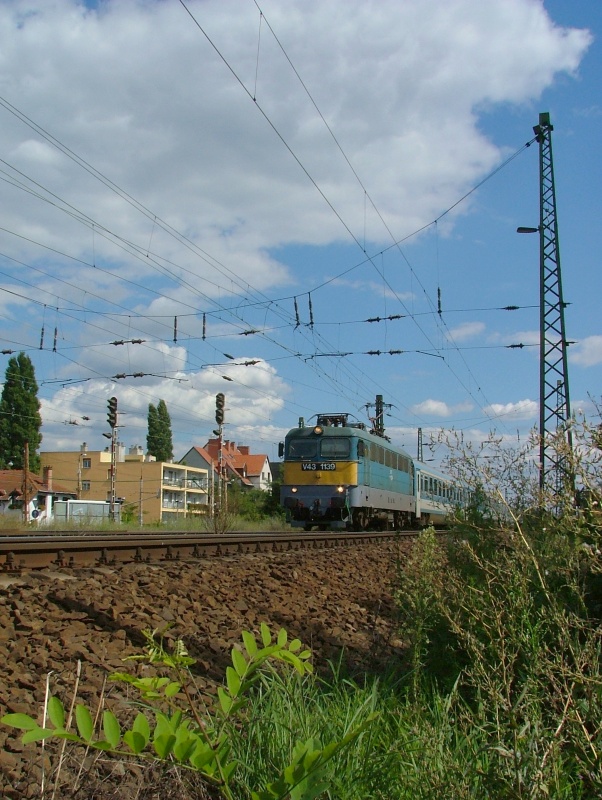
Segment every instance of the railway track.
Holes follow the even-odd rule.
[[[84,533],[54,531],[50,533],[14,533],[0,536],[0,573],[13,573],[33,569],[101,566],[132,562],[163,562],[256,552],[277,552],[306,548],[329,548],[350,546],[361,543],[373,543],[385,539],[417,536],[417,531],[325,532],[293,532],[287,531],[254,533],[232,532],[224,534],[202,534],[186,532],[154,533],[142,533],[138,531],[126,531],[103,533],[91,531]]]

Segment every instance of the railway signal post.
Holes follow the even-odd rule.
[[[224,393],[220,392],[216,394],[215,401],[216,405],[215,410],[215,419],[219,428],[213,432],[218,436],[218,502],[220,511],[227,511],[226,481],[223,472],[224,468],[223,464],[222,449],[223,426],[225,419],[225,397]]]
[[[116,449],[117,423],[118,417],[117,406],[118,402],[116,397],[111,397],[108,402],[108,409],[107,418],[111,431],[110,437],[111,439],[111,456],[110,479],[110,503],[109,512],[110,520],[114,523],[116,516],[115,512],[116,496]]]

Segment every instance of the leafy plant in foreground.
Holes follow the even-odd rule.
[[[301,676],[312,672],[311,654],[298,639],[289,640],[287,632],[282,628],[274,640],[267,625],[261,623],[259,644],[252,632],[242,632],[244,651],[233,647],[231,654],[232,666],[226,667],[226,683],[218,689],[218,706],[213,712],[198,709],[191,691],[192,679],[190,668],[194,663],[181,640],[176,641],[172,653],[166,650],[157,631],[145,633],[147,644],[144,655],[129,657],[168,668],[171,676],[138,677],[127,672],[113,673],[111,679],[130,685],[139,693],[144,711],[138,713],[131,724],[123,727],[113,711],[105,709],[102,718],[102,732],[97,733],[90,710],[80,703],[75,709],[76,732],[67,729],[65,706],[57,696],[50,697],[47,710],[52,727],[42,727],[32,716],[21,713],[4,715],[1,722],[24,731],[22,738],[24,744],[54,737],[121,756],[136,756],[168,761],[197,772],[229,800],[233,800],[233,781],[238,763],[232,755],[234,737],[244,736],[244,711],[249,690],[275,661],[292,668]],[[323,747],[313,738],[297,743],[293,750],[290,762],[283,767],[275,779],[251,794],[252,800],[312,800],[325,790],[322,773],[324,764],[356,738],[371,720],[367,720],[342,738]]]

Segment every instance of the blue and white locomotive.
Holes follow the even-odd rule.
[[[288,432],[279,452],[284,459],[281,504],[286,510],[288,520],[293,527],[328,529],[364,530],[368,528],[391,529],[413,528],[445,523],[453,509],[465,502],[465,491],[456,486],[450,477],[415,460],[404,450],[393,446],[384,434],[384,428],[377,425],[370,429],[362,422],[351,422],[347,413],[318,414],[316,425],[306,426],[301,419],[298,427]]]

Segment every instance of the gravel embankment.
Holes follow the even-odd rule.
[[[211,692],[222,679],[231,649],[243,629],[257,630],[263,620],[274,630],[283,627],[313,649],[315,666],[319,669],[345,649],[347,664],[359,671],[377,669],[399,650],[392,593],[399,545],[387,542],[354,548],[233,556],[190,562],[127,565],[122,567],[32,572],[18,577],[0,576],[0,715],[9,712],[41,714],[47,682],[51,692],[70,702],[79,668],[78,701],[94,707],[108,673],[124,667],[122,657],[140,652],[143,642],[140,631],[172,625],[169,636],[183,637],[197,663],[200,685]],[[83,753],[68,746],[56,783],[59,743],[22,745],[16,731],[0,725],[0,796],[13,800],[36,797],[53,798],[182,798],[190,796],[168,775],[169,790],[161,790],[156,771],[108,761],[98,762],[79,779],[79,792],[71,792]]]

